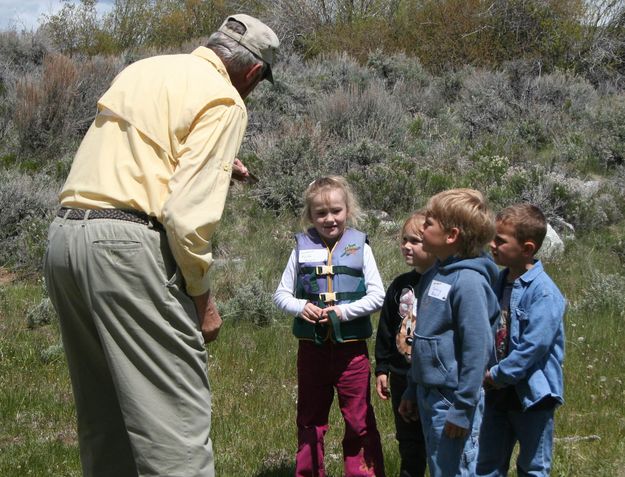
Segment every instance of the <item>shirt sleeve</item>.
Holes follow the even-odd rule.
[[[484,375],[492,347],[492,332],[489,319],[488,295],[494,298],[494,293],[485,279],[477,279],[472,276],[465,276],[462,280],[458,280],[456,286],[458,291],[452,299],[452,307],[455,318],[455,332],[459,346],[459,351],[456,358],[459,364],[458,375],[458,384],[454,392],[454,398],[451,406],[447,414],[447,421],[466,429],[470,428],[470,417],[478,404]]]
[[[376,335],[375,350],[375,361],[376,363],[375,374],[388,374],[390,369],[390,363],[392,358],[397,351],[395,340],[395,334],[394,318],[398,312],[398,304],[395,297],[397,290],[397,279],[391,283],[386,293],[381,311]]]
[[[273,296],[274,304],[282,311],[294,316],[299,316],[307,303],[307,299],[299,299],[295,297],[295,292],[297,273],[297,264],[296,251],[293,249],[286,266],[283,272],[281,280]]]
[[[363,271],[366,289],[366,295],[363,297],[351,303],[338,305],[342,315],[340,320],[345,321],[352,320],[359,317],[368,315],[380,309],[384,300],[384,288],[371,247],[365,243],[363,254]]]
[[[169,196],[163,205],[163,221],[173,255],[185,279],[187,292],[191,296],[201,295],[209,289],[208,271],[213,261],[210,242],[223,211],[232,171],[232,165],[241,144],[247,123],[247,115],[245,109],[235,104],[221,104],[207,108],[195,122],[190,132],[184,141],[183,146],[177,158],[179,165],[169,181]]]

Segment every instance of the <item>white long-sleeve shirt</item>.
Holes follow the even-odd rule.
[[[341,312],[341,321],[348,321],[358,317],[368,315],[380,309],[384,300],[384,287],[370,246],[365,244],[363,252],[363,271],[367,295],[348,304],[342,304],[338,305]],[[300,316],[308,300],[296,298],[294,294],[297,282],[297,260],[296,251],[293,250],[284,271],[280,282],[273,296],[273,301],[280,310],[294,316]]]

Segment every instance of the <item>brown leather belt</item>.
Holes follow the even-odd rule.
[[[71,220],[76,220],[109,219],[118,220],[136,223],[145,225],[160,231],[164,230],[163,225],[153,217],[142,212],[128,209],[81,209],[61,207],[56,216]]]

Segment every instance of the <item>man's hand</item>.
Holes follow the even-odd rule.
[[[217,339],[222,324],[222,320],[219,314],[216,306],[210,295],[210,291],[208,291],[201,295],[192,297],[194,300],[199,320],[200,328],[206,344]]]
[[[470,430],[456,425],[448,421],[447,421],[444,428],[444,432],[446,436],[452,439],[459,438],[463,438],[467,436]]]
[[[232,179],[241,182],[245,182],[250,178],[250,173],[246,166],[242,162],[239,158],[235,158],[232,169]]]
[[[388,374],[379,374],[376,378],[376,391],[381,400],[388,400],[390,393],[388,386]]]
[[[405,422],[409,423],[411,422],[418,421],[419,419],[418,409],[415,401],[407,400],[402,398],[398,411]]]

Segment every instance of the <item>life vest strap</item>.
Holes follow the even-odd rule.
[[[349,300],[350,301],[358,300],[366,295],[366,291],[357,291],[353,292],[327,292],[315,294],[313,293],[304,293],[304,297],[301,297],[314,302],[318,302],[320,301],[326,303],[330,302],[345,301]]]
[[[355,269],[350,267],[338,265],[335,266],[331,265],[324,265],[320,266],[301,267],[301,271],[305,274],[313,274],[317,276],[335,275],[340,274],[358,277],[364,276],[362,270]]]

